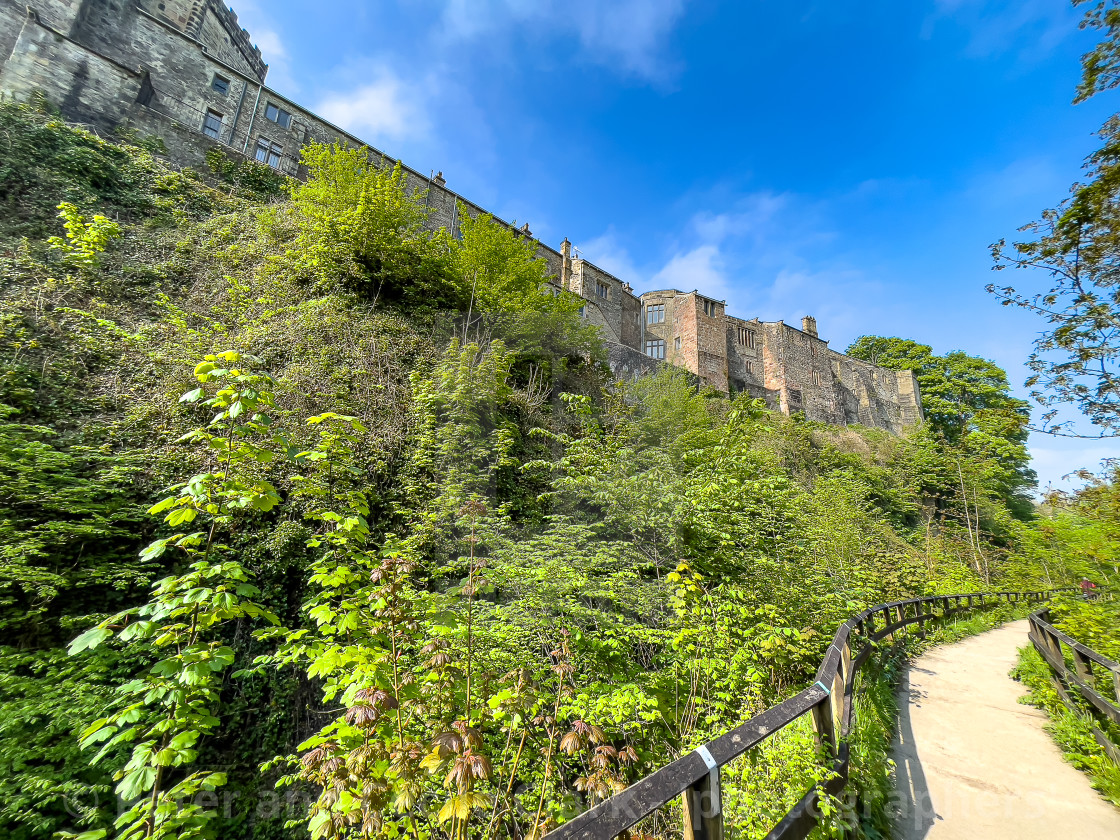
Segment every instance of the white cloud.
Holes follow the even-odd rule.
[[[372,81],[364,81],[352,90],[327,93],[317,104],[316,111],[328,120],[376,145],[385,140],[397,140],[425,135],[428,127],[423,108],[424,94],[422,90],[408,85],[387,71],[383,70],[376,73]]]
[[[525,32],[558,32],[578,39],[585,59],[608,66],[623,73],[660,81],[672,75],[676,64],[665,57],[665,46],[669,35],[684,12],[685,0],[566,0],[446,0],[441,21],[443,36],[451,40],[473,40],[502,30],[519,29]]]
[[[653,289],[675,288],[684,291],[696,290],[706,296],[719,300],[727,300],[730,308],[734,305],[734,293],[728,281],[724,258],[718,246],[711,244],[704,244],[687,251],[675,254],[650,280],[650,284]]]
[[[581,256],[619,279],[632,284],[636,290],[643,290],[647,283],[644,273],[638,268],[629,251],[619,240],[618,235],[613,227],[600,236],[586,242],[574,244]]]
[[[238,0],[236,11],[239,25],[247,30],[252,43],[260,48],[263,60],[269,65],[266,81],[270,87],[288,95],[299,93],[300,87],[291,73],[290,56],[272,18],[260,5],[252,0]]]

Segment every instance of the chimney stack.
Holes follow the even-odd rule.
[[[815,317],[810,316],[804,316],[802,319],[802,331],[805,333],[814,337],[818,337],[817,325]]]
[[[565,237],[561,244],[561,288],[569,291],[571,280],[571,242]]]

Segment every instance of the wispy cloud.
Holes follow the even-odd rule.
[[[653,289],[675,288],[685,291],[697,290],[706,296],[721,300],[728,300],[729,308],[733,308],[733,290],[728,277],[724,254],[716,244],[701,244],[687,251],[674,254],[662,268],[651,277],[650,284]]]
[[[566,0],[446,0],[441,20],[442,34],[451,40],[471,40],[510,30],[559,33],[578,39],[583,59],[615,69],[624,74],[662,81],[672,76],[678,65],[666,55],[666,45],[670,34],[684,13],[685,0]]]
[[[1075,31],[1080,12],[1071,8],[1070,4],[1045,0],[935,0],[935,11],[924,20],[922,34],[925,39],[931,37],[936,28],[943,23],[951,23],[963,28],[969,32],[967,54],[977,57],[986,57],[1010,51],[1016,51],[1020,57],[1028,60],[1046,55],[1059,43]]]
[[[266,82],[271,87],[287,95],[296,95],[300,90],[300,86],[292,74],[290,56],[274,20],[255,0],[238,0],[236,10],[239,24],[248,31],[251,41],[261,49],[263,59],[269,66]]]
[[[582,243],[574,243],[581,256],[618,278],[633,285],[636,290],[642,290],[647,285],[646,274],[638,265],[614,228],[612,227],[600,236]]]
[[[793,321],[808,313],[817,317],[826,338],[834,336],[841,347],[860,330],[866,330],[870,314],[881,309],[885,320],[891,296],[883,294],[885,284],[870,268],[848,261],[829,217],[835,208],[799,195],[762,190],[737,194],[716,190],[681,198],[681,206],[700,205],[668,239],[659,259],[656,254],[637,261],[632,254],[649,254],[639,246],[629,246],[613,229],[582,245],[585,257],[635,286],[636,290],[675,288],[685,291],[696,289],[706,296],[727,301],[728,311],[737,316]]]
[[[382,68],[365,75],[365,79],[348,90],[328,92],[318,103],[316,109],[322,116],[373,144],[423,136],[429,128],[423,104],[426,96],[421,86],[408,84],[388,70]]]

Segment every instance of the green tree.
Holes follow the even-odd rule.
[[[1009,245],[1004,238],[992,245],[994,270],[1017,269],[1030,272],[1025,291],[1022,285],[988,284],[987,288],[1003,305],[1021,308],[1039,317],[1047,325],[1036,340],[1028,363],[1031,373],[1026,383],[1034,400],[1045,409],[1039,431],[1061,436],[1099,438],[1120,437],[1120,196],[1120,115],[1113,115],[1099,131],[1103,145],[1087,158],[1085,181],[1072,186],[1070,196],[1054,208],[1043,211],[1041,219],[1019,229],[1028,236]],[[1102,31],[1105,37],[1082,59],[1083,74],[1074,102],[1081,102],[1120,83],[1120,5],[1114,0],[1099,0],[1087,11],[1080,28]],[[1083,431],[1073,419],[1060,420],[1060,407],[1070,405],[1087,418],[1093,430]],[[1090,0],[1073,0],[1076,7]]]
[[[355,149],[337,145],[310,144],[301,150],[301,162],[309,170],[306,182],[292,184],[291,208],[296,234],[285,253],[274,260],[277,271],[290,271],[313,282],[319,291],[345,290],[357,295],[361,300],[397,304],[415,313],[466,310],[467,293],[447,264],[448,236],[445,231],[431,232],[426,225],[428,213],[420,192],[407,190],[407,175],[399,164],[371,160],[369,149]]]
[[[1026,443],[1029,433],[1029,407],[1026,401],[1011,396],[1006,372],[991,361],[958,351],[941,356],[934,354],[931,347],[911,340],[892,337],[861,336],[845,351],[850,355],[890,369],[914,371],[918,380],[926,421],[934,432],[971,455],[981,457],[998,469],[991,476],[1005,499],[1011,500],[1034,484],[1035,474],[1028,466],[1030,458]]]
[[[250,581],[250,573],[220,540],[224,533],[255,512],[268,512],[281,501],[271,483],[253,475],[255,465],[269,463],[285,442],[274,435],[266,410],[273,407],[270,378],[252,369],[255,360],[230,352],[209,356],[194,369],[201,386],[180,398],[217,411],[208,424],[183,437],[215,452],[216,469],[195,475],[172,489],[176,492],[151,508],[153,514],[163,513],[170,528],[204,523],[203,531],[175,533],[154,541],[141,555],[148,560],[176,550],[191,561],[187,571],[158,580],[148,604],[119,612],[86,631],[70,644],[71,655],[100,646],[114,636],[123,643],[150,639],[152,647],[164,655],[141,676],[118,687],[114,712],[91,723],[80,736],[83,748],[101,744],[95,763],[120,744],[131,746],[130,760],[115,774],[117,794],[132,806],[115,820],[118,840],[201,837],[214,814],[194,799],[201,791],[212,791],[227,781],[224,772],[182,772],[197,759],[199,739],[217,729],[221,681],[237,656],[220,633],[226,625],[245,619],[278,623],[277,617],[251,600],[261,593]],[[78,836],[92,840],[107,833],[99,829]],[[214,383],[218,386],[212,395],[205,393]],[[241,363],[249,367],[221,367]]]

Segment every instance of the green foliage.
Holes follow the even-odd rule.
[[[0,426],[0,526],[5,536],[0,612],[8,648],[0,648],[0,835],[218,836],[235,840],[412,836],[416,840],[536,836],[809,683],[836,626],[863,605],[919,593],[1067,583],[1087,569],[1114,572],[1116,495],[1108,481],[1033,522],[1014,520],[1007,506],[1010,455],[976,441],[987,404],[961,403],[969,421],[953,441],[924,427],[905,437],[791,421],[748,399],[698,393],[680,370],[625,384],[606,381],[600,342],[572,296],[553,288],[530,240],[489,218],[460,215],[461,239],[428,230],[424,205],[399,168],[371,165],[365,152],[318,146],[308,151],[311,176],[286,202],[256,168],[210,157],[221,190],[164,167],[136,140],[113,146],[31,109],[0,105],[15,151],[0,178],[35,177],[3,230],[30,237],[0,258],[0,347],[5,355]],[[758,835],[824,773],[809,733],[797,727],[743,760],[726,792],[739,820]],[[112,246],[84,220],[67,240],[53,215],[61,201],[120,225]],[[106,170],[98,185],[63,168],[57,156],[79,152]],[[53,234],[84,263],[61,276]],[[868,747],[868,790],[880,767]],[[291,807],[266,812],[282,793]],[[129,799],[116,814],[114,788]]]
[[[209,423],[182,438],[215,451],[216,468],[171,488],[176,492],[151,508],[150,514],[167,513],[163,521],[173,529],[196,522],[207,525],[203,531],[176,534],[156,540],[140,556],[152,560],[175,548],[191,562],[186,572],[159,580],[147,605],[117,613],[83,633],[70,644],[70,655],[96,648],[114,636],[122,643],[145,640],[164,655],[139,678],[119,686],[111,714],[93,721],[80,735],[83,749],[101,744],[95,763],[119,745],[131,745],[131,759],[114,775],[118,797],[132,805],[114,823],[119,840],[202,837],[213,814],[191,800],[201,791],[212,791],[226,782],[225,773],[198,771],[172,779],[175,770],[192,764],[198,756],[197,742],[221,723],[216,714],[221,679],[236,659],[236,651],[221,639],[222,627],[245,618],[278,622],[277,618],[250,599],[261,594],[240,562],[225,555],[230,549],[218,541],[221,533],[254,512],[268,512],[281,500],[270,482],[252,477],[252,466],[270,462],[285,442],[273,435],[266,410],[273,405],[269,377],[252,371],[253,360],[229,351],[208,357],[194,369],[201,386],[180,398],[218,410]],[[216,383],[217,391],[207,397],[206,385]],[[249,368],[221,367],[244,362]]]
[[[96,269],[99,264],[99,255],[104,252],[109,243],[121,236],[121,227],[114,222],[99,214],[95,215],[88,221],[80,214],[77,207],[67,202],[58,205],[59,217],[63,220],[66,233],[65,238],[51,237],[47,240],[49,247],[58,252],[63,263],[76,268],[88,270]]]
[[[1029,469],[1030,456],[1026,446],[1029,429],[1029,408],[1026,402],[1011,396],[1006,373],[992,362],[957,351],[941,356],[934,355],[930,347],[908,339],[862,336],[847,349],[848,354],[891,369],[914,371],[918,380],[923,408],[929,429],[959,449],[963,457],[969,458],[983,475],[983,482],[1021,516],[1030,510],[1023,492],[1035,484],[1035,472]]]
[[[1104,39],[1082,57],[1083,76],[1078,86],[1074,102],[1083,102],[1097,93],[1112,89],[1120,83],[1120,10],[1114,0],[1096,0],[1086,12],[1080,24],[1080,29],[1096,29],[1105,33]],[[1073,0],[1073,6],[1079,6],[1089,2],[1090,0]]]
[[[1036,340],[1028,363],[1031,373],[1026,382],[1033,399],[1044,409],[1041,431],[1061,436],[1107,438],[1120,435],[1120,372],[1118,364],[1117,326],[1120,322],[1120,302],[1115,268],[1120,245],[1120,115],[1113,115],[1098,132],[1104,144],[1086,160],[1087,179],[1072,186],[1070,196],[1053,208],[1043,211],[1042,218],[1019,229],[1030,237],[1008,245],[1004,238],[991,246],[995,270],[1015,269],[1028,271],[1027,281],[1013,285],[989,284],[986,289],[1004,305],[1021,308],[1040,318],[1045,326]],[[1120,83],[1120,8],[1114,0],[1095,0],[1081,21],[1081,28],[1102,31],[1104,39],[1082,57],[1083,74],[1074,102],[1081,102]],[[1073,406],[1097,428],[1090,433],[1079,430],[1072,419],[1060,419],[1059,412],[1063,406]],[[1090,0],[1073,0],[1076,7]]]
[[[292,188],[292,207],[297,233],[288,250],[277,263],[277,271],[291,271],[325,290],[344,289],[357,295],[360,300],[393,302],[413,312],[460,311],[466,302],[466,291],[449,268],[447,235],[443,232],[431,233],[425,226],[427,211],[420,194],[407,192],[407,177],[400,164],[390,167],[384,161],[372,162],[368,150],[312,144],[302,149],[301,160],[310,177]]]
[[[290,179],[266,164],[253,160],[233,161],[220,147],[214,146],[206,151],[207,166],[223,183],[227,184],[243,198],[260,201],[274,200],[286,195],[290,184]]]
[[[1046,728],[1060,748],[1066,760],[1087,774],[1094,788],[1116,805],[1120,806],[1120,770],[1093,737],[1091,720],[1087,712],[1075,712],[1065,705],[1051,682],[1049,667],[1033,647],[1021,648],[1018,664],[1011,674],[1028,688],[1029,694],[1021,701],[1043,709],[1050,718]]]

